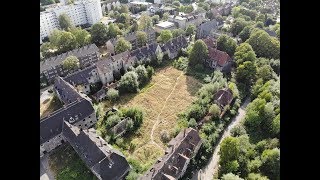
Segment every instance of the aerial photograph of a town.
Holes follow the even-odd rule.
[[[40,0],[40,180],[201,180],[280,180],[280,0]]]

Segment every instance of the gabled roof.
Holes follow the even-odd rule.
[[[92,71],[96,69],[96,66],[94,65],[92,65],[82,70],[76,72],[72,74],[71,74],[64,78],[64,80],[71,84],[79,85],[82,84],[89,84],[88,78],[92,77]]]
[[[67,52],[50,58],[45,59],[45,60],[40,62],[40,73],[46,70],[48,70],[61,64],[64,59],[70,56],[75,56],[78,58],[85,56],[92,53],[97,52],[99,51],[98,47],[94,44],[91,44],[77,49],[76,49]]]
[[[209,49],[210,48],[216,48],[216,39],[215,39],[211,37],[208,37],[204,39],[203,40]]]
[[[97,135],[95,130],[92,128],[85,130],[81,131],[78,127],[65,122],[64,124],[63,133],[70,143],[86,164],[94,173],[104,180],[111,180],[120,179],[130,170],[130,166],[126,160],[120,152],[111,148],[102,138]]]
[[[62,128],[63,120],[69,121],[70,119],[75,121],[71,123],[74,123],[81,120],[95,112],[92,106],[91,102],[85,99],[81,99],[79,100],[71,103],[43,118],[42,119],[40,123],[40,144],[41,144],[49,140],[54,137],[60,133],[61,133]]]
[[[102,59],[96,62],[96,66],[102,73],[106,73],[113,72],[112,63],[114,62],[110,59],[112,58],[105,58],[103,59]]]
[[[54,81],[54,87],[57,93],[58,92],[60,96],[60,97],[64,104],[68,104],[72,102],[77,101],[79,99],[83,98],[76,90],[73,86],[60,77],[56,77]]]
[[[205,36],[209,36],[211,31],[214,30],[216,30],[218,28],[217,23],[217,22],[214,18],[213,20],[206,22],[205,22],[201,24],[200,24],[199,28],[201,32],[202,30],[202,34],[203,32]]]
[[[218,50],[214,48],[208,48],[209,52],[209,56],[211,60],[216,61],[219,66],[223,66],[228,63],[231,59],[229,55],[226,52]]]
[[[224,89],[222,89],[216,92],[214,96],[214,100],[219,104],[217,105],[223,106],[223,107],[231,103],[232,99],[233,99],[233,95],[231,90],[228,88]]]
[[[191,128],[187,128],[179,133],[177,136],[168,143],[169,147],[166,151],[166,155],[165,155],[160,159],[157,162],[145,175],[139,179],[143,180],[155,179],[153,180],[171,179],[173,178],[177,179],[186,163],[196,152],[194,152],[196,146],[202,143],[201,139],[197,131]]]

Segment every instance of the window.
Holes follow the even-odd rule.
[[[92,121],[89,122],[92,123]]]
[[[87,126],[87,124],[84,125]]]

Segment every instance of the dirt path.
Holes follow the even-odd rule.
[[[245,110],[246,106],[249,104],[250,100],[247,98],[243,104],[241,106],[238,111],[238,115],[232,119],[231,123],[229,125],[224,131],[222,136],[219,141],[217,146],[215,147],[213,155],[209,161],[209,162],[206,167],[205,167],[201,169],[193,175],[192,180],[212,180],[215,173],[217,172],[218,168],[219,155],[220,145],[224,138],[225,138],[231,135],[230,134],[231,129],[241,122],[241,121],[244,117],[246,113]]]
[[[154,131],[156,127],[160,122],[159,123],[160,118],[160,114],[161,115],[163,111],[166,106],[166,104],[168,101],[170,97],[174,91],[177,84],[178,84],[178,80],[183,74],[183,72],[181,72],[181,73],[176,79],[176,81],[170,93],[167,97],[162,107],[160,112],[157,116],[156,122],[154,124],[150,135],[151,143],[155,144],[156,145],[160,148],[164,150],[162,147],[155,142],[153,137]]]

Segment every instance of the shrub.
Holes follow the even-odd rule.
[[[121,93],[130,92],[137,92],[138,90],[139,84],[138,80],[138,76],[136,72],[131,71],[126,73],[122,76],[119,82],[119,89]]]
[[[195,119],[193,118],[191,118],[188,123],[188,127],[190,127],[195,128],[197,125],[197,123]]]
[[[170,139],[170,137],[167,131],[166,130],[162,130],[160,134],[161,141],[164,143],[168,142]]]
[[[108,90],[107,94],[107,98],[113,102],[117,100],[118,98],[119,100],[119,94],[118,90],[116,90],[112,88]]]

